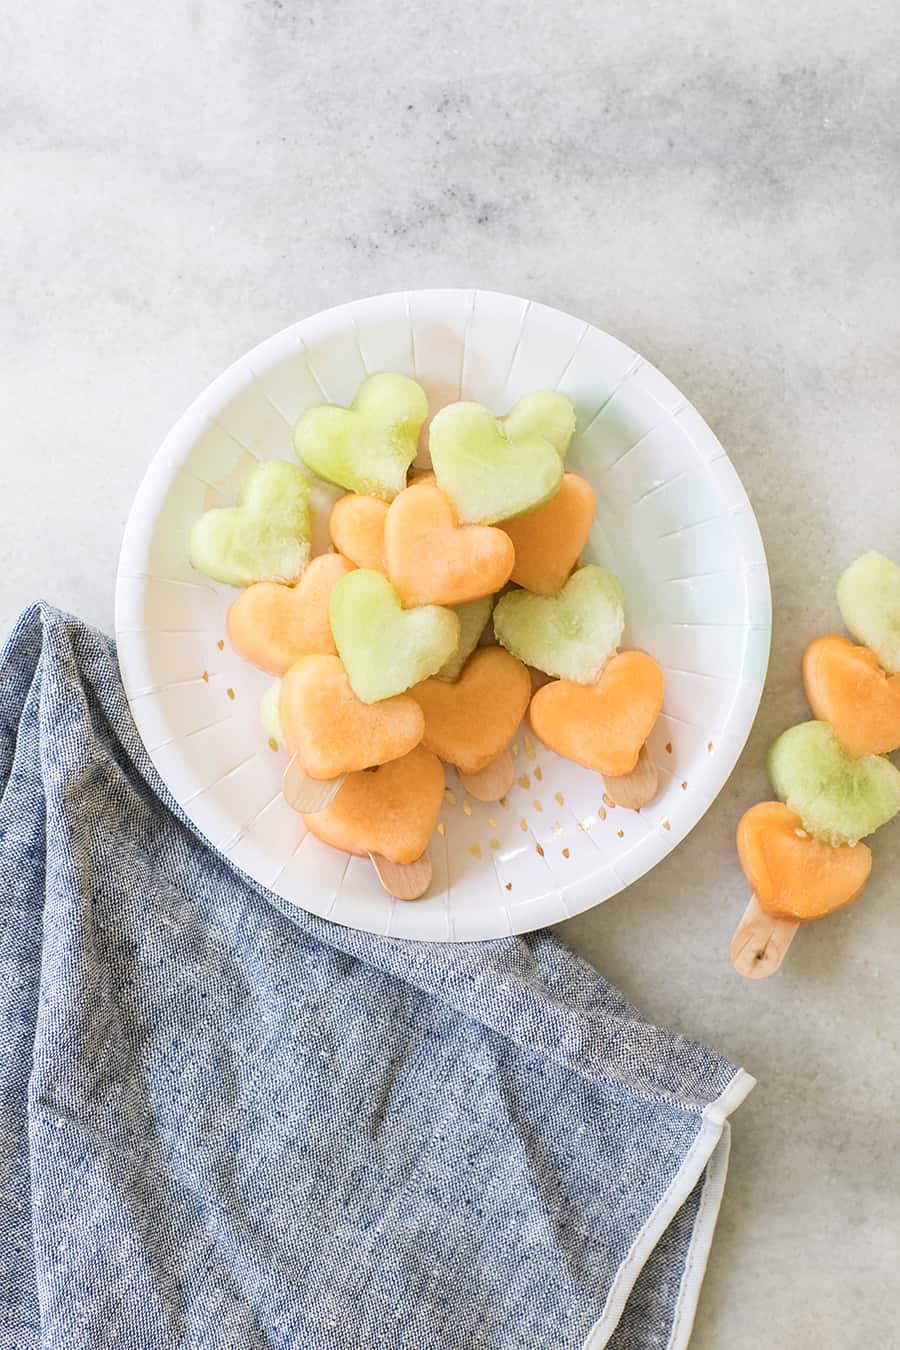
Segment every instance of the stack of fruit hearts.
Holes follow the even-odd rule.
[[[869,848],[860,841],[900,812],[900,773],[886,755],[900,748],[900,568],[881,554],[869,551],[845,570],[837,586],[838,604],[847,629],[863,646],[833,634],[814,640],[803,657],[803,681],[815,719],[788,729],[774,742],[769,753],[769,775],[779,801],[761,803],[746,812],[737,828],[738,851],[754,895],[731,944],[731,961],[743,976],[762,978],[776,971],[799,924],[824,916],[856,899],[867,881],[873,863]]]
[[[294,427],[293,448],[307,470],[348,491],[333,508],[328,528],[335,550],[310,561],[309,481],[298,467],[278,461],[260,465],[246,479],[238,506],[207,512],[193,527],[189,550],[193,566],[228,584],[247,587],[228,611],[228,633],[235,648],[251,663],[281,679],[263,698],[262,721],[292,754],[283,779],[284,794],[319,839],[348,852],[371,856],[384,886],[399,898],[417,898],[431,882],[427,848],[444,794],[443,762],[455,766],[467,791],[479,801],[499,801],[515,781],[509,745],[531,701],[532,726],[548,747],[606,775],[607,789],[620,804],[638,808],[656,791],[656,771],[642,749],[661,706],[663,673],[643,652],[616,653],[624,625],[623,595],[618,580],[597,566],[575,567],[594,522],[595,496],[588,482],[564,470],[564,458],[575,429],[574,408],[560,393],[531,393],[500,419],[475,403],[453,403],[434,416],[428,436],[432,472],[411,470],[429,410],[423,389],[406,376],[384,373],[364,380],[350,409],[326,405],[306,410]],[[534,694],[529,667],[555,679]],[[480,644],[492,614],[499,646]]]

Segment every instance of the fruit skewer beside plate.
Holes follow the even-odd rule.
[[[746,812],[737,828],[739,859],[754,893],[730,945],[731,961],[739,973],[749,978],[765,978],[778,969],[799,925],[826,915],[853,902],[864,888],[872,867],[872,853],[862,841],[900,812],[900,772],[886,756],[900,747],[900,567],[879,553],[867,552],[850,565],[838,580],[837,599],[844,624],[860,646],[834,633],[814,640],[803,657],[803,682],[815,720],[788,729],[774,742],[769,753],[769,775],[779,801],[761,803]]]

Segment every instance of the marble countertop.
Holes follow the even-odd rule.
[[[118,539],[133,492],[164,432],[195,394],[232,359],[289,322],[344,299],[394,289],[456,284],[514,292],[572,311],[617,335],[662,368],[700,409],[730,452],[755,506],[769,554],[775,606],[774,656],[759,719],[738,768],[707,818],[661,866],[612,902],[567,923],[561,933],[650,1016],[708,1041],[756,1074],[760,1084],[735,1119],[731,1171],[692,1342],[697,1350],[894,1346],[900,1314],[900,1047],[899,826],[874,840],[875,874],[861,904],[801,933],[779,978],[745,985],[727,964],[728,939],[746,900],[732,837],[739,812],[766,793],[763,752],[775,732],[805,714],[798,662],[807,639],[837,623],[831,585],[842,565],[868,546],[900,554],[897,389],[900,317],[897,8],[805,0],[703,0],[674,5],[626,0],[482,4],[378,6],[355,0],[161,0],[151,9],[123,9],[108,0],[52,0],[11,17],[17,61],[4,80],[0,150],[6,210],[0,232],[4,506],[0,548],[0,618],[40,595],[110,630]]]

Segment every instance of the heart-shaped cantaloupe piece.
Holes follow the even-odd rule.
[[[810,706],[816,718],[831,724],[841,745],[851,757],[888,754],[900,747],[900,675],[889,676],[880,665],[874,653],[864,646],[856,646],[841,636],[828,635],[814,641],[806,650],[803,661],[803,679]]]
[[[530,708],[530,720],[535,733],[550,750],[610,777],[620,777],[631,773],[661,709],[664,686],[663,672],[652,658],[640,651],[625,651],[612,658],[596,684],[588,685],[562,680],[545,685],[534,694]]]
[[[326,780],[402,757],[422,740],[425,719],[416,701],[407,695],[389,698],[373,706],[361,702],[353,692],[345,671],[338,656],[304,656],[292,666],[283,678],[279,698],[279,718],[288,750],[297,757],[309,777]]]
[[[444,775],[442,765],[435,755],[420,746],[404,756],[371,771],[350,774],[326,809],[303,817],[315,837],[334,847],[356,855],[379,854],[397,864],[412,863],[425,852],[434,829],[443,799]]]
[[[427,398],[421,386],[407,376],[379,372],[367,378],[360,387],[350,409],[327,404],[307,409],[296,422],[293,435],[294,452],[318,476],[356,493],[371,495],[389,501],[405,487],[407,470],[417,452],[419,434],[428,414]]]
[[[336,549],[360,568],[385,572],[384,536],[389,504],[377,498],[351,493],[339,499],[332,509],[329,520],[329,530],[332,541]]]
[[[531,692],[530,676],[525,666],[500,647],[484,647],[473,653],[457,681],[453,683],[440,679],[429,679],[409,690],[422,709],[425,718],[424,745],[465,774],[475,774],[494,760],[505,750],[520,724],[527,708]]]
[[[593,488],[586,480],[576,475],[567,473],[557,493],[548,501],[534,510],[502,524],[514,546],[516,559],[510,579],[527,590],[540,595],[555,595],[560,591],[578,560],[593,526],[596,504]]]
[[[432,605],[404,611],[396,590],[384,576],[374,571],[361,569],[348,573],[332,590],[330,609],[332,632],[351,685],[357,696],[366,703],[372,703],[402,692],[438,671],[456,649],[459,637],[459,619],[452,610]]]
[[[618,579],[598,566],[588,565],[574,572],[557,596],[539,596],[524,590],[510,591],[498,601],[494,611],[494,629],[500,643],[521,660],[547,674],[585,683],[593,683],[618,646],[624,627],[624,596]]]
[[[322,554],[309,564],[297,585],[291,588],[276,583],[262,582],[249,587],[232,603],[227,616],[227,632],[234,646],[247,660],[268,673],[282,675],[299,657],[310,654],[334,654],[336,649],[330,626],[329,607],[331,591],[338,580],[353,569],[353,564],[339,554]]]
[[[438,485],[452,501],[462,523],[492,524],[531,510],[550,498],[559,488],[563,475],[561,456],[554,445],[543,437],[532,434],[511,439],[503,424],[481,405],[470,403],[456,403],[443,408],[432,421],[429,436],[430,454]]]
[[[748,810],[741,819],[737,832],[737,846],[742,867],[762,909],[773,918],[802,923],[821,917],[852,902],[863,889],[871,870],[872,854],[865,844],[834,846],[815,839],[804,830],[799,816],[780,802],[762,802]]]
[[[900,809],[900,772],[888,759],[874,755],[853,759],[843,750],[831,725],[821,721],[810,721],[790,728],[778,737],[769,750],[768,771],[776,795],[801,817],[804,828],[815,837],[832,844],[855,843],[892,819]]]
[[[308,561],[310,548],[310,483],[297,466],[277,459],[260,464],[250,471],[243,483],[236,506],[210,509],[194,523],[189,540],[189,557],[192,566],[202,573],[226,584],[240,588],[265,579],[293,584],[299,577]]]
[[[497,592],[509,578],[515,558],[512,541],[504,531],[488,526],[460,524],[453,504],[436,484],[413,485],[400,493],[389,507],[384,536],[384,553],[389,577],[406,608],[431,604],[453,606]]]
[[[553,444],[561,458],[565,457],[576,428],[576,416],[574,407],[568,398],[555,391],[537,391],[522,397],[502,420],[507,436],[513,441],[526,437],[539,436]]]

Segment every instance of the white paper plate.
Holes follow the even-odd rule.
[[[764,552],[754,514],[730,460],[699,414],[667,379],[625,345],[583,321],[533,302],[483,291],[442,290],[391,294],[345,305],[304,320],[261,344],[214,381],[179,420],[150,464],[128,519],[117,578],[116,633],[124,684],[136,723],[163,781],[201,832],[245,872],[289,901],[342,924],[398,937],[437,940],[488,939],[552,924],[613,896],[664,858],[702,816],[722,788],[748,736],[765,679],[770,639],[770,593]],[[665,706],[649,744],[663,784],[657,800],[638,814],[604,805],[602,778],[546,751],[523,727],[513,746],[520,777],[505,806],[469,803],[451,769],[440,829],[432,839],[434,878],[431,897],[414,904],[393,901],[383,892],[367,859],[353,859],[316,841],[282,799],[278,788],[285,755],[272,750],[258,720],[258,700],[270,681],[239,658],[225,641],[225,614],[236,593],[191,571],[185,551],[190,525],[207,506],[231,503],[243,474],[257,459],[292,458],[290,429],[303,408],[324,401],[348,404],[366,374],[380,369],[408,373],[425,385],[433,412],[456,398],[476,400],[502,414],[526,391],[557,387],[575,402],[579,426],[566,466],[590,480],[598,496],[598,515],[584,559],[613,569],[625,586],[628,622],[624,644],[652,652],[666,670]],[[317,549],[327,546],[327,513],[338,492],[323,486],[315,488]]]

